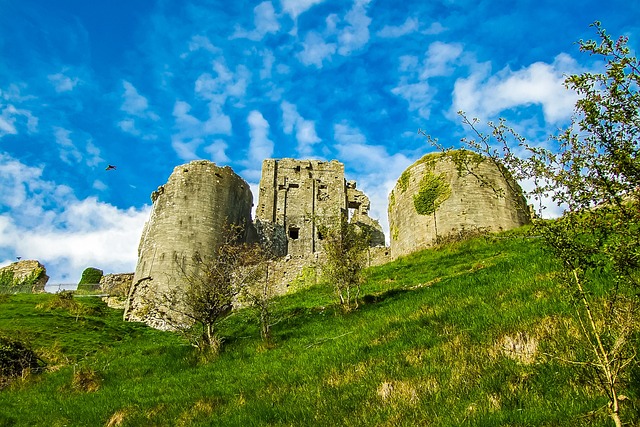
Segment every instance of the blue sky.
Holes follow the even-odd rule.
[[[432,149],[416,132],[420,127],[448,146],[457,146],[466,131],[455,111],[462,110],[488,121],[503,117],[533,142],[543,144],[547,135],[568,122],[576,98],[562,87],[563,75],[594,69],[593,57],[579,53],[575,41],[596,37],[589,24],[599,19],[611,35],[629,35],[635,48],[640,34],[640,4],[628,1],[509,1],[275,0],[267,1],[165,0],[0,0],[0,265],[6,265],[19,257],[43,261],[53,282],[76,283],[85,266],[101,267],[106,273],[134,271],[140,231],[150,212],[150,193],[165,182],[175,166],[194,159],[206,159],[231,167],[256,189],[263,159],[276,157],[337,159],[345,163],[346,175],[372,198],[372,215],[386,227],[387,196],[403,169]],[[116,171],[104,171],[108,163],[118,166]]]

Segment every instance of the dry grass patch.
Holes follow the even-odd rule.
[[[377,363],[375,361],[369,360],[370,361],[361,362],[351,366],[346,366],[342,371],[335,368],[331,370],[324,380],[324,383],[331,387],[338,387],[360,381],[366,376]]]
[[[117,427],[122,425],[126,418],[129,414],[129,410],[125,409],[121,409],[121,410],[116,411],[110,418],[105,426],[106,427]]]
[[[492,353],[495,355],[501,355],[516,361],[522,364],[527,365],[533,364],[536,360],[538,353],[539,340],[534,336],[526,332],[516,332],[518,333],[507,335],[503,335],[494,346]]]
[[[75,370],[72,379],[71,386],[73,390],[86,393],[95,392],[99,390],[102,384],[102,379],[98,372],[90,368],[82,367],[77,370]]]
[[[377,389],[376,393],[383,403],[394,406],[401,405],[407,405],[412,406],[418,403],[419,399],[417,388],[410,381],[384,381]]]
[[[212,415],[218,403],[214,400],[209,400],[201,399],[196,401],[192,407],[184,411],[181,415],[177,422],[177,426],[187,426],[192,425],[194,420],[200,417],[208,417]]]

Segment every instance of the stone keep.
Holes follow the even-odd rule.
[[[193,259],[213,256],[230,224],[243,225],[247,231],[251,222],[252,195],[248,184],[228,167],[219,167],[208,161],[194,161],[175,168],[167,183],[152,193],[153,205],[149,220],[145,225],[138,250],[138,261],[132,284],[125,305],[124,319],[132,321],[141,321],[160,329],[168,328],[164,319],[177,315],[166,308],[164,297],[184,285]]]
[[[420,159],[404,171],[389,197],[389,215],[391,254],[393,258],[435,245],[438,239],[457,233],[481,229],[491,231],[498,231],[512,229],[530,222],[529,210],[520,188],[504,168],[481,156],[464,150],[445,153],[429,154]]]
[[[263,161],[258,204],[256,211],[256,226],[263,239],[267,229],[271,235],[266,240],[282,242],[276,252],[280,255],[286,255],[297,258],[308,258],[322,250],[322,227],[334,228],[350,208],[354,212],[353,219],[357,219],[359,223],[375,229],[376,242],[384,241],[381,227],[376,221],[368,217],[369,199],[360,191],[356,189],[356,182],[345,182],[344,164],[334,160],[330,161],[282,159],[268,159]]]

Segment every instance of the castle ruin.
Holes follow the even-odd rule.
[[[139,245],[137,266],[125,305],[124,319],[131,321],[141,321],[160,329],[169,328],[165,319],[176,315],[175,307],[170,308],[166,297],[181,288],[194,268],[194,259],[206,259],[212,256],[222,242],[223,231],[232,223],[245,227],[245,234],[250,233],[252,194],[248,184],[228,167],[219,167],[208,161],[195,161],[176,167],[166,183],[151,194],[153,204],[151,214],[144,228]]]
[[[390,194],[388,207],[390,231],[391,256],[395,258],[423,249],[431,247],[450,236],[479,231],[491,231],[496,232],[515,228],[530,222],[529,209],[520,187],[503,167],[478,154],[463,150],[458,150],[445,153],[428,154],[407,168],[400,177]]]
[[[359,226],[371,229],[378,243],[385,240],[380,225],[368,216],[369,200],[356,186],[355,182],[345,180],[343,164],[335,161],[280,159],[264,160],[255,223],[251,222],[252,195],[248,184],[228,167],[221,168],[208,161],[195,161],[176,167],[166,183],[152,193],[153,208],[150,217],[144,228],[138,251],[138,263],[125,305],[125,320],[142,321],[156,328],[166,329],[181,321],[166,322],[172,316],[179,316],[179,307],[168,307],[177,302],[166,297],[180,291],[197,266],[196,260],[206,260],[215,254],[226,228],[233,224],[243,226],[245,242],[259,240],[282,260],[275,273],[281,280],[277,287],[281,293],[286,291],[286,282],[295,278],[304,267],[315,262],[322,249],[322,230],[334,228],[352,210],[352,217]]]
[[[334,228],[351,211],[351,217],[360,225],[370,228],[374,237],[373,245],[384,244],[384,235],[379,224],[368,216],[370,205],[367,195],[356,189],[355,181],[346,182],[343,164],[334,160],[329,162],[316,160],[268,159],[263,162],[258,205],[256,211],[256,225],[260,234],[267,234],[263,230],[269,229],[273,235],[280,235],[280,240],[286,247],[281,244],[276,253],[296,258],[308,258],[322,251],[322,230]]]
[[[333,229],[346,218],[359,227],[368,231],[371,237],[370,266],[432,246],[448,236],[476,230],[499,231],[514,228],[530,222],[529,211],[520,188],[505,169],[483,157],[463,150],[425,155],[403,173],[389,197],[390,250],[384,246],[385,238],[379,223],[368,215],[370,204],[369,198],[357,188],[355,181],[345,181],[344,164],[336,161],[281,159],[268,159],[263,162],[255,220],[251,221],[252,195],[248,184],[228,167],[219,167],[209,161],[195,161],[176,167],[166,183],[152,193],[153,209],[141,237],[137,267],[125,305],[125,319],[144,322],[156,328],[170,328],[169,318],[176,313],[175,307],[168,307],[167,295],[182,290],[197,264],[196,260],[207,260],[214,256],[230,224],[240,225],[244,231],[244,241],[258,241],[280,259],[274,263],[274,277],[278,279],[277,292],[286,293],[288,284],[300,274],[305,266],[313,266],[322,255],[324,230]]]

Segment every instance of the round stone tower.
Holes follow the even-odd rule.
[[[219,167],[208,161],[193,161],[187,164],[176,167],[165,185],[160,186],[151,196],[153,203],[152,211],[143,231],[138,251],[138,260],[133,280],[125,306],[124,319],[132,321],[141,321],[160,329],[171,329],[167,319],[176,316],[175,311],[166,309],[173,292],[178,292],[188,279],[194,259],[206,259],[214,254],[230,224],[242,225],[247,235],[251,222],[252,196],[249,185],[229,167]]]
[[[414,252],[434,245],[441,239],[451,235],[480,230],[497,231],[512,229],[530,222],[529,210],[521,189],[504,168],[484,157],[466,150],[458,150],[445,153],[428,154],[406,169],[400,177],[389,197],[389,217],[391,254],[393,258]]]

